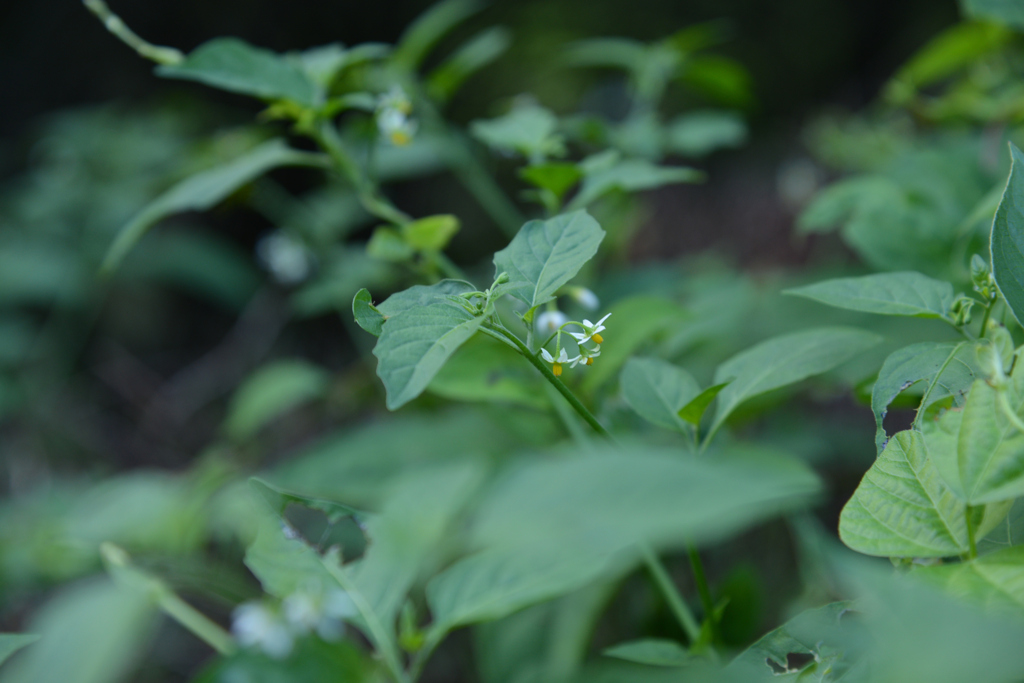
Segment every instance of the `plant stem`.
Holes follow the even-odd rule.
[[[697,642],[700,634],[700,629],[695,618],[671,579],[663,563],[647,542],[638,543],[644,562],[691,643]],[[515,344],[520,351],[541,373],[548,381],[567,401],[580,416],[601,436],[614,443],[614,438],[595,417],[564,384],[556,377],[548,366],[514,335],[503,329],[500,331]],[[699,556],[697,560],[699,566]]]
[[[209,645],[221,655],[229,655],[235,651],[235,642],[231,635],[217,624],[183,600],[175,593],[169,589],[158,594],[157,601],[161,609],[169,616]]]
[[[977,557],[977,551],[975,535],[975,531],[971,522],[971,514],[973,510],[972,506],[965,506],[965,523],[967,530],[969,545],[969,559],[973,559]]]
[[[146,41],[133,32],[118,15],[112,12],[103,0],[83,0],[83,4],[96,16],[100,19],[108,31],[143,57],[164,65],[176,65],[181,63],[185,58],[184,54],[175,48],[154,45]]]
[[[992,300],[986,308],[982,321],[981,326],[979,333],[979,338],[984,338],[986,333],[987,325],[993,308],[996,302]]]
[[[705,620],[710,624],[712,633],[712,643],[717,639],[717,622],[714,602],[709,587],[699,553],[696,547],[691,545],[688,549],[689,557],[700,597],[705,614]]]

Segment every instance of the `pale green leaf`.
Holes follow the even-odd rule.
[[[108,271],[116,267],[128,252],[151,226],[171,215],[187,211],[203,211],[211,208],[245,185],[272,169],[281,166],[304,166],[323,167],[327,164],[321,155],[292,149],[281,139],[273,139],[250,150],[234,160],[198,173],[180,182],[152,201],[132,218],[120,231],[104,258],[103,268]]]
[[[508,293],[526,303],[532,309],[553,299],[557,290],[575,276],[578,272],[595,254],[605,234],[596,221],[584,210],[564,214],[547,220],[535,220],[527,222],[507,247],[493,255],[497,275],[505,271],[510,277]]]
[[[569,209],[584,208],[611,191],[634,192],[655,189],[669,184],[702,182],[705,177],[703,172],[692,168],[679,166],[674,167],[657,165],[643,159],[627,159],[619,162],[610,167],[586,173],[581,187],[578,193],[569,204]]]
[[[473,291],[477,289],[470,283],[462,280],[446,279],[432,285],[416,285],[400,292],[395,293],[376,307],[385,319],[396,316],[404,311],[424,306],[451,295],[455,296]]]
[[[840,181],[828,186],[814,197],[797,219],[797,229],[802,232],[828,232],[846,222],[858,211],[877,204],[883,205],[900,195],[899,187],[891,180],[876,176],[859,176]]]
[[[935,584],[955,597],[980,604],[988,611],[1024,617],[1024,545],[1007,548],[964,562],[916,569],[912,575]]]
[[[794,289],[786,290],[786,294],[809,298],[834,307],[877,314],[929,318],[946,318],[953,303],[954,294],[952,285],[914,272],[876,274],[859,277],[833,279]]]
[[[287,58],[268,50],[255,47],[237,38],[224,37],[211,40],[201,45],[193,51],[179,64],[158,66],[156,74],[166,77],[195,81],[227,91],[251,96],[266,100],[290,100],[304,106],[312,106],[316,104],[318,89],[302,69]]]
[[[918,409],[920,416],[931,404],[952,396],[956,405],[962,405],[971,384],[979,374],[974,346],[966,342],[921,342],[893,352],[884,362],[872,390],[871,404],[876,424],[876,446],[879,453],[884,448],[886,437],[883,423],[889,405],[900,393],[919,381],[927,382],[927,388]]]
[[[504,116],[494,119],[473,121],[469,127],[472,135],[491,148],[504,153],[518,153],[528,158],[550,156],[560,156],[564,150],[561,138],[555,134],[558,124],[558,118],[547,109],[536,105],[516,107]]]
[[[486,316],[472,314],[462,305],[453,299],[441,298],[421,306],[408,309],[397,315],[389,316],[383,325],[381,334],[372,352],[378,359],[377,373],[387,390],[387,408],[394,410],[420,395],[450,356],[480,328]]]
[[[113,683],[126,680],[143,657],[156,626],[157,610],[152,600],[136,591],[117,586],[108,579],[99,578],[68,585],[60,590],[48,601],[35,611],[27,627],[39,636],[39,640],[6,667],[3,680],[7,683],[71,682],[78,683]]]
[[[1024,496],[1024,434],[1010,422],[999,406],[998,391],[982,380],[976,380],[972,386],[963,410],[957,442],[957,458],[959,478],[966,501],[972,505],[995,502]],[[1018,397],[1007,397],[1010,408],[1020,414],[1022,402]],[[1015,379],[1019,382],[1024,372],[1016,371]]]
[[[0,665],[19,650],[39,639],[38,635],[32,634],[0,633]]]
[[[698,383],[687,371],[663,360],[652,358],[632,358],[625,365],[620,377],[620,385],[625,401],[635,412],[648,421],[665,428],[680,431],[688,431],[688,424],[681,419],[679,412],[701,393]]]
[[[1002,295],[1018,322],[1024,320],[1024,153],[1010,142],[1012,162],[1010,175],[992,225],[991,238],[991,253],[992,273]]]
[[[457,217],[448,214],[427,217],[402,225],[400,230],[402,237],[408,245],[417,250],[424,251],[439,251],[444,249],[460,227],[460,223]]]
[[[735,408],[752,397],[828,371],[877,344],[881,340],[876,335],[856,329],[835,327],[810,329],[777,337],[764,341],[724,362],[715,372],[714,383],[731,382],[718,394],[718,407],[710,431],[715,432]]]
[[[667,667],[673,667],[684,666],[691,661],[688,651],[676,641],[660,639],[644,639],[622,643],[605,649],[601,653],[607,656],[647,665]]]
[[[737,113],[729,111],[703,110],[691,112],[673,120],[668,129],[668,147],[674,152],[691,157],[702,157],[718,149],[740,147],[747,139],[747,128],[743,120]]]
[[[259,368],[238,388],[232,398],[224,425],[225,432],[233,441],[243,441],[252,437],[269,422],[302,404],[322,396],[326,391],[331,378],[324,369],[299,359],[277,361]]]
[[[959,555],[968,551],[968,540],[965,516],[966,508],[946,483],[929,456],[924,435],[909,429],[895,435],[872,466],[841,513],[839,529],[840,538],[850,548],[869,555],[896,557],[946,557]]]
[[[384,317],[378,308],[373,305],[371,296],[368,290],[364,288],[358,291],[352,301],[353,313],[355,321],[361,328],[379,338],[382,328]]]

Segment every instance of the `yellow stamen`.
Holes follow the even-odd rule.
[[[586,365],[590,366],[591,365],[593,364],[593,359],[592,357],[588,357],[586,360]]]
[[[558,363],[553,363],[552,370],[553,374],[557,377],[562,374],[562,366]]]
[[[395,131],[390,134],[391,142],[398,146],[404,146],[409,144],[412,139],[411,135],[403,131]]]
[[[603,338],[601,335],[594,333],[591,338],[595,343],[600,344],[603,342]]]

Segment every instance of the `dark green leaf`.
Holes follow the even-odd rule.
[[[578,167],[572,163],[549,163],[547,164],[527,166],[519,171],[520,177],[537,187],[551,191],[560,200],[578,181],[583,176]]]
[[[953,303],[954,294],[952,285],[914,272],[876,274],[859,277],[834,279],[786,291],[783,293],[808,298],[835,307],[877,314],[931,318],[946,318]]]
[[[676,641],[659,639],[644,639],[619,644],[605,649],[602,653],[607,656],[647,665],[667,667],[673,667],[684,666],[690,662],[690,655],[687,650]]]
[[[475,287],[471,283],[461,280],[447,279],[432,285],[417,285],[394,294],[376,307],[386,320],[410,309],[421,307],[447,297],[475,291]]]
[[[286,99],[305,106],[314,106],[317,102],[317,88],[304,71],[287,58],[265,49],[255,47],[237,38],[224,37],[214,39],[201,45],[189,54],[183,62],[175,65],[164,65],[157,68],[157,74],[165,77],[196,81],[219,89],[269,100]]]
[[[379,338],[381,331],[384,320],[384,317],[378,309],[373,305],[371,295],[365,288],[358,291],[352,302],[354,319],[361,328]]]
[[[1012,161],[1011,170],[1005,191],[995,215],[991,233],[991,257],[993,274],[999,289],[1018,322],[1024,320],[1024,154],[1014,145],[1010,143]]]

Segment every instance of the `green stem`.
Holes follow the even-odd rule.
[[[164,65],[176,65],[181,63],[185,58],[184,54],[175,48],[154,45],[146,41],[133,32],[118,15],[112,12],[103,0],[83,0],[83,4],[96,16],[100,19],[108,31],[138,53],[142,57]]]
[[[663,564],[647,542],[638,543],[644,562],[691,643],[696,643],[701,631],[695,618],[675,586]],[[530,351],[528,347],[514,335],[502,329],[503,336],[507,336],[527,359],[535,366],[548,381],[566,400],[581,417],[601,436],[614,443],[614,438],[595,417],[564,384],[553,373],[543,361]]]
[[[165,613],[205,642],[222,655],[231,655],[235,650],[235,642],[231,635],[217,624],[201,613],[183,600],[175,593],[168,588],[158,594],[157,601],[159,606]]]
[[[640,548],[646,566],[673,613],[685,632],[691,644],[697,643],[700,636],[700,628],[696,619],[676,588],[664,565],[648,544],[642,543]]]
[[[992,310],[992,309],[995,304],[992,300],[986,308],[982,321],[981,326],[979,333],[979,338],[984,338],[986,334],[987,326]]]
[[[703,608],[705,613],[705,620],[710,624],[712,633],[712,642],[717,641],[717,623],[714,603],[706,577],[699,552],[695,546],[689,546],[688,551],[689,557]]]
[[[973,559],[977,557],[977,551],[975,535],[975,530],[971,522],[971,517],[973,509],[972,506],[965,506],[965,523],[967,530],[969,545],[969,559]]]

